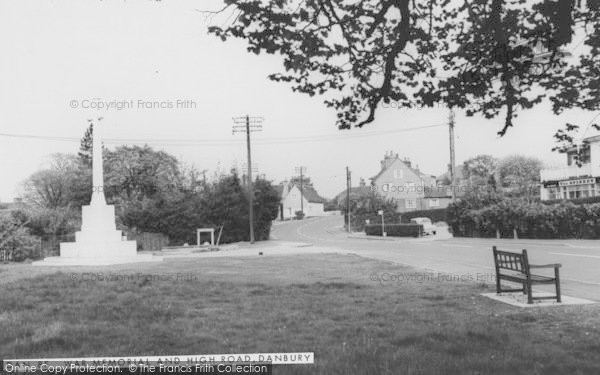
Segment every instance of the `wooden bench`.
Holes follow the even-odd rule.
[[[556,299],[560,304],[561,300],[559,270],[562,264],[531,265],[528,259],[527,252],[524,248],[521,254],[499,250],[493,245],[493,250],[496,274],[496,289],[498,294],[505,292],[514,292],[521,291],[528,296],[528,304],[532,304],[533,300],[550,299]],[[556,296],[532,297],[532,284],[555,284]],[[537,268],[554,268],[554,277],[531,274],[531,269]],[[509,289],[502,289],[500,280],[504,280],[521,284],[523,288]]]

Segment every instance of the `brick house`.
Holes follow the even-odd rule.
[[[446,187],[438,188],[435,176],[422,172],[417,166],[413,166],[410,160],[406,159],[400,159],[398,155],[388,151],[381,162],[381,169],[378,174],[370,178],[372,188],[385,198],[394,200],[398,205],[397,212],[404,212],[437,208],[444,208],[449,202],[450,196],[449,191]]]

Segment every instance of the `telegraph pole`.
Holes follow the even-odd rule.
[[[347,211],[346,215],[347,219],[347,232],[351,232],[350,221],[350,199],[351,179],[351,175],[349,169],[349,167],[346,167],[347,190],[346,199],[346,203]]]
[[[450,154],[450,181],[452,198],[453,202],[456,198],[454,182],[455,184],[455,156],[454,135],[454,131],[455,119],[454,112],[451,108],[449,116],[449,132]]]
[[[234,125],[232,130],[234,134],[238,132],[246,132],[247,156],[248,196],[249,204],[249,224],[250,242],[252,245],[255,241],[254,236],[253,193],[252,168],[251,163],[251,148],[250,133],[262,130],[262,117],[251,117],[247,114],[246,116],[233,118]]]
[[[301,211],[304,217],[303,204],[303,173],[305,172],[306,168],[306,167],[301,166],[295,168],[296,173],[299,173],[300,175],[300,190],[301,196],[300,194]]]

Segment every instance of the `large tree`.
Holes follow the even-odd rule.
[[[167,195],[171,192],[179,189],[182,181],[178,160],[171,155],[163,151],[157,151],[147,146],[119,146],[113,151],[105,151],[105,169],[104,184],[107,196],[114,200],[130,201]]]
[[[508,196],[521,197],[528,199],[539,197],[539,178],[542,167],[542,162],[537,158],[518,155],[514,155],[503,158],[498,164],[497,169],[498,179],[503,189]]]
[[[504,135],[520,110],[529,109],[547,97],[552,101],[554,113],[559,113],[567,108],[600,109],[600,0],[588,0],[586,8],[577,7],[575,0],[429,0],[425,1],[391,0],[336,1],[332,0],[225,0],[225,7],[208,13],[214,16],[222,15],[226,22],[221,26],[211,26],[208,31],[223,39],[240,38],[247,40],[249,51],[257,54],[262,52],[282,55],[284,71],[271,74],[269,79],[291,83],[293,90],[311,95],[323,94],[327,105],[336,109],[339,128],[360,127],[373,121],[380,103],[394,101],[403,106],[432,106],[441,102],[453,108],[464,108],[468,115],[481,114],[489,119],[503,113],[505,121],[499,133]],[[575,30],[582,27],[584,51],[573,65],[565,63],[563,49],[572,42]],[[572,130],[578,125],[570,124],[568,129]],[[540,56],[539,48],[546,52]]]
[[[498,161],[497,159],[490,155],[478,155],[478,156],[470,158],[464,161],[463,166],[464,178],[468,180],[470,187],[474,192],[481,193],[487,193],[487,190],[496,190],[496,181],[495,174]]]

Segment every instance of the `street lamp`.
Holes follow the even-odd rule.
[[[378,213],[379,216],[380,214],[382,221],[382,236],[384,237],[388,236],[387,235],[385,231],[384,214],[383,210],[379,210]]]

